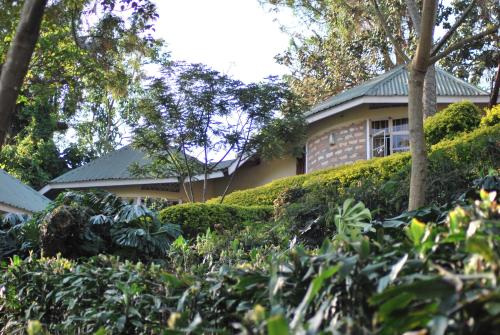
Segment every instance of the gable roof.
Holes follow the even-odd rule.
[[[151,163],[151,159],[142,151],[128,145],[124,147],[93,160],[86,164],[69,171],[62,175],[54,179],[39,192],[43,194],[54,188],[87,187],[116,186],[150,184],[169,183],[175,183],[179,180],[176,175],[170,175],[159,178],[151,175],[137,176],[130,172],[130,168],[134,163],[143,166]],[[208,178],[218,178],[224,176],[224,172],[232,166],[235,160],[226,160],[218,163]],[[191,159],[197,159],[192,156]]]
[[[311,110],[306,113],[306,117],[308,117],[326,110],[343,104],[358,98],[367,97],[408,97],[408,71],[405,65],[401,65],[381,75],[350,89],[344,91],[314,106]],[[462,80],[439,68],[436,68],[437,97],[444,97],[457,96],[462,97],[488,97],[488,93]]]
[[[0,169],[0,203],[8,207],[12,207],[19,210],[33,213],[45,209],[50,202],[50,200],[30,187],[22,183],[17,179],[7,174],[4,170]]]

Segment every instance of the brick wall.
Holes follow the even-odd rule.
[[[307,171],[310,172],[321,169],[338,166],[366,159],[366,120],[341,126],[329,129],[317,135],[311,136],[307,142]],[[331,145],[328,138],[333,131],[335,138],[335,144]]]

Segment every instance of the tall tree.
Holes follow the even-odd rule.
[[[132,1],[128,0],[84,1],[62,0],[51,2],[47,5],[38,43],[18,98],[15,114],[9,127],[4,147],[0,154],[0,166],[17,177],[35,187],[42,185],[69,168],[76,167],[92,158],[110,151],[123,141],[125,120],[132,116],[127,107],[128,96],[139,86],[143,75],[143,64],[155,58],[162,44],[151,36],[153,24],[157,16],[155,5],[149,0]],[[21,14],[20,2],[0,0],[0,63],[2,63],[15,33],[15,28],[12,23]]]
[[[412,159],[412,164],[409,199],[409,210],[417,209],[425,204],[426,194],[427,159],[425,142],[423,128],[423,105],[424,83],[425,77],[429,67],[456,50],[467,47],[470,44],[492,34],[498,33],[499,26],[498,22],[492,26],[473,36],[463,39],[456,43],[448,45],[446,49],[442,49],[447,43],[450,38],[464,21],[469,12],[467,9],[463,14],[459,17],[454,25],[433,45],[434,30],[436,17],[436,0],[424,0],[422,4],[421,25],[420,33],[418,38],[417,49],[412,59],[410,66],[409,89],[409,117],[410,139],[410,148]]]
[[[41,24],[47,0],[25,0],[16,32],[8,53],[6,63],[2,66],[0,74],[0,151],[3,146],[6,134],[12,118],[15,112],[16,101],[28,69],[29,64],[38,38]]]
[[[313,104],[371,77],[376,74],[387,71],[397,64],[408,64],[410,59],[407,55],[411,55],[415,52],[418,35],[419,9],[415,0],[408,1],[404,0],[392,1],[385,0],[369,1],[321,0],[260,0],[261,3],[270,4],[273,10],[278,10],[283,7],[290,8],[302,24],[299,30],[289,29],[292,40],[289,49],[277,60],[290,68],[292,73],[288,79],[295,92],[305,97],[308,104]],[[498,20],[497,4],[495,0],[469,1],[471,0],[458,0],[451,2],[441,2],[437,11],[436,25],[444,30],[455,31],[446,42],[454,43],[479,33]],[[455,50],[444,59],[440,59],[440,66],[461,78],[466,79],[476,84],[490,76],[497,64],[497,37],[492,35],[487,38],[469,44],[469,47]],[[435,99],[432,95],[435,90],[431,72],[427,77],[432,79],[425,87],[424,107],[429,115],[435,111]],[[450,29],[455,26],[459,29]]]
[[[429,61],[433,40],[436,14],[435,16],[435,11],[437,4],[436,0],[424,0],[423,5],[420,31],[418,40],[417,49],[410,65],[409,77],[408,100],[409,129],[410,133],[410,150],[412,158],[411,178],[409,200],[409,211],[425,205],[427,165],[427,159],[423,127],[423,104],[424,82],[430,62]]]
[[[288,90],[287,86],[273,78],[261,83],[245,84],[200,64],[176,63],[172,64],[164,63],[160,75],[152,79],[145,95],[138,100],[135,109],[142,117],[134,126],[134,145],[145,150],[152,160],[151,164],[133,169],[134,173],[159,177],[177,176],[180,184],[190,201],[205,201],[207,197],[207,183],[210,174],[219,168],[222,161],[232,156],[237,170],[244,160],[254,154],[268,156],[280,156],[293,150],[297,155],[303,144],[303,127],[302,110]],[[203,183],[202,199],[195,199],[193,189],[194,182]],[[232,180],[232,176],[226,187],[226,193]]]

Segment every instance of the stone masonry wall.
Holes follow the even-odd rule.
[[[318,135],[311,137],[307,143],[307,172],[311,172],[316,170],[338,166],[366,159],[366,121],[364,120],[357,123],[353,123],[343,126],[332,128]],[[332,132],[335,134],[335,144],[331,145],[329,142],[329,137]]]

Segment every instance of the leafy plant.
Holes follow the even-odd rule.
[[[361,204],[349,200],[341,207],[332,206],[326,222],[343,231],[344,239],[327,238],[321,247],[310,249],[295,244],[288,250],[245,250],[237,237],[208,231],[191,243],[178,237],[169,252],[169,262],[181,262],[180,255],[189,262],[211,264],[195,269],[166,263],[167,268],[175,268],[176,275],[169,273],[160,265],[122,261],[115,257],[102,256],[70,261],[60,258],[13,258],[0,276],[0,320],[1,332],[13,333],[23,330],[27,320],[38,320],[52,333],[89,333],[103,329],[110,334],[129,333],[146,334],[164,331],[175,333],[283,333],[395,334],[410,332],[441,334],[494,334],[500,316],[498,279],[500,268],[500,248],[498,236],[500,232],[500,212],[495,192],[481,191],[478,200],[458,207],[446,213],[443,222],[426,221],[420,213],[421,221],[411,220],[404,235],[400,226],[396,228],[373,222],[369,211]]]
[[[493,126],[500,123],[500,104],[498,104],[484,111],[487,113],[481,118],[481,120],[480,125],[484,127],[485,126]]]
[[[451,139],[463,132],[470,132],[479,126],[481,119],[481,111],[476,105],[469,101],[464,101],[451,104],[434,115],[427,118],[424,124],[424,131],[427,144],[433,145],[444,139]]]
[[[135,259],[141,259],[165,256],[170,245],[180,234],[179,226],[168,223],[162,223],[158,218],[155,212],[142,205],[129,204],[113,194],[104,192],[78,192],[72,191],[64,193],[57,198],[53,209],[49,210],[42,219],[41,232],[41,243],[43,254],[53,256],[58,253],[71,258],[94,255],[100,253],[120,254]]]
[[[23,214],[7,213],[0,220],[0,260],[17,253],[20,254],[26,255],[29,250],[38,249],[39,230],[36,221],[32,219],[28,216]]]

